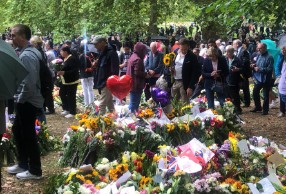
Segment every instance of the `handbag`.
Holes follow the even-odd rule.
[[[225,84],[223,82],[221,77],[220,76],[220,80],[219,82],[216,78],[215,81],[211,88],[212,91],[218,93],[223,94],[225,89]]]

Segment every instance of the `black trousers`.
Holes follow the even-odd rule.
[[[244,102],[245,106],[249,106],[250,104],[250,93],[249,86],[249,82],[248,78],[243,78],[242,88],[244,97]]]
[[[255,83],[253,91],[253,97],[255,105],[255,108],[260,109],[261,109],[260,91],[262,88],[263,90],[263,110],[264,112],[268,112],[269,110],[269,93],[271,86],[269,83],[261,83],[257,82],[259,83]]]
[[[46,98],[45,96],[44,106],[44,110],[46,110],[47,107],[49,109],[47,110],[51,113],[54,113],[55,112],[54,103],[53,95],[53,91],[49,91],[47,94]]]
[[[146,79],[146,83],[144,91],[145,95],[145,99],[146,101],[150,99],[151,97],[151,90],[150,92],[151,87],[153,87],[156,83],[156,81],[160,78],[156,77],[151,77],[153,78]]]
[[[240,101],[239,90],[240,92],[240,87],[238,86],[228,86],[229,92],[229,96],[231,99],[236,109],[236,111],[241,111]]]
[[[61,85],[60,88],[59,94],[62,101],[62,106],[63,110],[69,111],[71,115],[72,114],[75,115],[76,113],[76,97],[77,85],[79,84],[74,84],[72,85]]]
[[[38,140],[35,129],[35,124],[36,116],[38,108],[27,102],[23,104],[21,103],[17,103],[16,108],[16,115],[14,123],[12,129],[15,140],[16,146],[18,153],[18,163],[20,167],[30,171],[30,173],[36,175],[42,175],[40,155],[39,145],[38,144]]]

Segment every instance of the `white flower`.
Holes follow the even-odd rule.
[[[115,161],[111,162],[111,166],[115,166],[118,165],[118,161],[117,160],[113,160]]]
[[[49,136],[49,140],[54,140],[54,137],[53,136]]]
[[[130,135],[131,134],[132,135],[136,135],[136,131],[131,131]]]
[[[253,159],[253,163],[256,164],[258,163],[258,159],[254,158],[256,159]]]
[[[73,192],[71,191],[66,191],[62,194],[73,194]]]
[[[80,193],[81,194],[91,194],[91,190],[81,185],[80,186],[78,190]]]
[[[80,132],[84,132],[86,130],[82,127],[79,127],[78,130]]]
[[[106,164],[110,161],[106,158],[103,158],[101,162],[102,164]]]
[[[254,182],[256,180],[255,176],[252,176],[248,179],[252,182]]]

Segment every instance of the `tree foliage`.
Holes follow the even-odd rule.
[[[167,0],[87,0],[16,0],[0,0],[0,10],[3,16],[0,20],[3,26],[7,27],[19,23],[24,23],[29,25],[34,32],[45,34],[52,32],[56,38],[60,40],[65,37],[78,34],[82,34],[85,30],[90,33],[104,34],[116,31],[126,34],[133,33],[139,31],[143,32],[147,31],[151,34],[156,34],[158,31],[157,26],[163,22],[175,17],[178,19],[184,17],[185,20],[191,20],[188,10],[192,4],[186,0],[175,0],[171,2]]]
[[[82,34],[86,31],[95,34],[105,34],[116,31],[125,34],[133,34],[138,31],[143,32],[148,32],[152,35],[158,32],[158,25],[167,22],[191,21],[196,17],[198,22],[202,27],[205,36],[220,35],[240,25],[242,21],[241,16],[269,25],[278,26],[286,19],[286,12],[284,12],[284,0],[269,1],[259,0],[191,0],[184,0],[118,0],[23,0],[0,0],[0,8],[1,14],[0,21],[2,25],[0,28],[1,32],[7,27],[19,23],[23,23],[27,24],[32,28],[33,32],[38,32],[42,34],[53,33],[56,40],[60,41],[69,36]]]

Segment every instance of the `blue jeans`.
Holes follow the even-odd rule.
[[[279,93],[280,97],[280,112],[284,113],[285,115],[286,103],[286,95]]]
[[[206,93],[206,95],[208,103],[208,108],[210,109],[214,109],[214,91],[210,89],[205,89]],[[225,95],[220,93],[216,93],[218,100],[221,106],[222,107],[225,101]]]
[[[142,93],[142,91],[134,91],[130,92],[130,101],[129,108],[133,113],[137,111],[139,107],[140,102]]]

